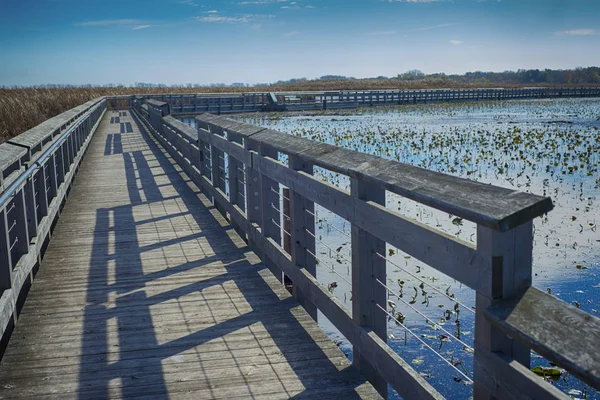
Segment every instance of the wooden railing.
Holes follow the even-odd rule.
[[[132,108],[135,101],[143,103],[146,99],[167,102],[170,106],[170,113],[174,115],[195,114],[206,112],[217,114],[264,111],[318,110],[383,105],[393,105],[415,103],[463,101],[496,100],[574,97],[587,97],[600,96],[600,87],[557,88],[549,87],[530,88],[454,89],[354,91],[249,93],[209,94],[170,94],[135,96],[120,96],[108,98],[111,108]]]
[[[385,397],[388,383],[404,398],[441,398],[440,394],[404,360],[386,344],[387,320],[386,261],[382,256],[388,243],[475,290],[476,300],[474,367],[474,394],[476,398],[569,398],[530,370],[530,348],[536,351],[594,387],[600,388],[600,320],[532,287],[532,220],[552,209],[552,201],[547,198],[475,182],[208,114],[196,117],[196,130],[169,115],[169,103],[151,100],[144,104],[137,102],[135,114],[214,204],[278,278],[289,277],[293,283],[293,294],[314,318],[320,310],[354,346],[354,363]],[[349,221],[352,226],[352,308],[351,312],[316,279],[314,207],[316,203]],[[477,246],[464,242],[410,219],[385,207],[386,190],[393,193],[473,222],[477,224]],[[349,193],[312,176],[315,166],[347,176],[351,183]],[[289,216],[284,216],[279,208],[279,187],[289,188]],[[292,240],[285,246],[278,227],[287,226]],[[287,164],[279,161],[280,153],[288,156]]]
[[[93,133],[106,109],[107,101],[103,98],[99,98],[67,111],[0,145],[0,333],[2,337],[1,353],[16,322],[19,312],[47,245],[54,225],[64,204],[72,182]]]

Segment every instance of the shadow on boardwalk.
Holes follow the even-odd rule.
[[[132,397],[245,398],[356,398],[358,393],[371,396],[373,391],[340,352],[251,252],[198,190],[164,153],[143,129],[141,133],[113,133],[106,137],[105,155],[122,154],[130,204],[97,210],[86,297],[78,394],[80,398]]]

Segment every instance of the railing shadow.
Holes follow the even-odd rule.
[[[112,134],[108,134],[106,139],[104,155],[121,154],[123,151],[121,139],[121,133],[114,133]]]
[[[174,393],[195,393],[195,398],[234,397],[252,398],[269,393],[282,394],[299,399],[318,398],[358,398],[355,389],[366,382],[353,367],[347,367],[340,352],[324,351],[320,344],[330,341],[314,324],[308,331],[303,324],[308,317],[266,269],[222,219],[215,218],[216,210],[200,201],[198,190],[183,176],[142,128],[141,138],[138,132],[119,134],[130,204],[97,210],[84,319],[78,398],[122,396],[128,398],[142,396],[165,397]]]

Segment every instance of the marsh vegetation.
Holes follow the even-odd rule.
[[[600,307],[600,184],[600,101],[596,99],[564,99],[419,105],[363,109],[345,113],[281,114],[257,114],[240,118],[246,122],[368,153],[429,169],[492,184],[552,197],[555,207],[552,212],[534,221],[534,285],[596,316]],[[388,343],[448,398],[469,398],[471,390],[469,380],[472,376],[473,321],[474,295],[472,291],[397,249],[389,246],[381,257],[387,259],[388,322]],[[350,224],[322,207],[316,207],[318,279],[351,309]],[[467,242],[476,243],[475,225],[456,216],[442,213],[388,192],[386,198],[387,207],[415,220]],[[576,398],[599,398],[600,394],[534,353],[531,364],[536,372]],[[318,168],[315,173],[323,179],[344,189],[350,188],[347,177]],[[320,322],[351,358],[351,347],[323,317]]]

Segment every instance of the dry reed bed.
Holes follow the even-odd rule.
[[[46,89],[29,88],[21,89],[0,89],[0,143],[5,141],[35,126],[48,119],[85,102],[101,96],[168,93],[210,93],[268,91],[301,91],[350,90],[415,89],[482,87],[480,85],[468,85],[446,80],[429,79],[418,81],[404,81],[396,79],[360,79],[358,80],[328,80],[310,81],[287,84],[272,85],[267,87],[205,87],[185,88],[181,87],[139,88],[118,87],[112,88],[68,88]],[[485,85],[485,87],[491,87],[499,85]],[[520,85],[500,85],[506,87]]]

